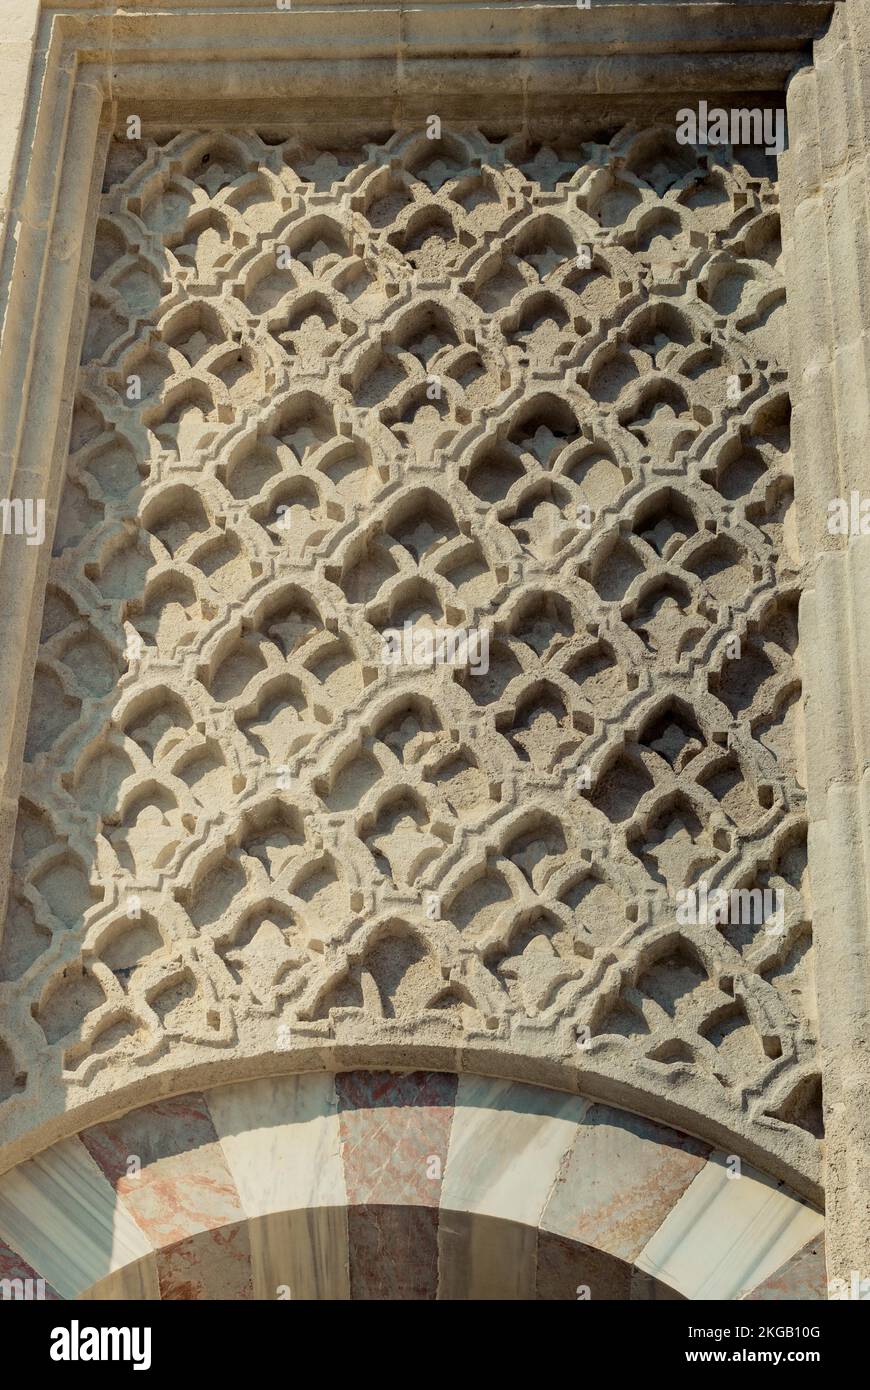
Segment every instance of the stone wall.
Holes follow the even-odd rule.
[[[605,141],[492,139],[470,129],[409,130],[316,143],[316,131],[169,132],[111,144],[98,219],[89,311],[36,668],[2,961],[10,1104],[73,1105],[131,1080],[213,1058],[360,1043],[496,1055],[519,1070],[551,1062],[579,1079],[587,1070],[735,1130],[757,1126],[759,1147],[789,1152],[811,1180],[820,1122],[803,806],[798,759],[797,597],[777,198],[764,161],[680,146],[668,128],[627,128]],[[679,922],[680,891],[697,884],[783,894],[781,921]],[[487,661],[388,664],[384,632],[482,632]]]
[[[811,54],[832,7],[818,4],[483,7],[460,11],[342,8],[339,49],[318,16],[228,0],[212,13],[172,0],[163,16],[70,4],[18,4],[0,36],[8,171],[0,167],[0,450],[11,496],[45,499],[46,544],[0,537],[4,644],[0,872],[8,904],[0,940],[0,1170],[114,1112],[171,1093],[284,1071],[427,1068],[527,1080],[652,1116],[790,1183],[802,1200],[832,1200],[835,1275],[863,1265],[866,1156],[866,958],[860,693],[861,536],[839,547],[824,525],[828,499],[860,486],[866,144],[856,78],[867,48],[852,0]],[[778,106],[792,72],[781,253],[777,164],[753,149],[678,145],[674,113],[684,100]],[[387,635],[405,630],[484,634],[486,665],[389,663]],[[749,922],[685,921],[685,890],[698,882],[778,904]],[[354,114],[335,111],[335,85],[355,94]]]

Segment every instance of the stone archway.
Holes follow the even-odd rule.
[[[155,17],[127,14],[122,25],[100,0],[22,0],[2,43],[10,99],[0,113],[9,158],[0,172],[0,457],[22,499],[42,496],[59,554],[3,535],[0,888],[11,884],[0,965],[0,1169],[28,1160],[134,1100],[288,1067],[430,1065],[506,1072],[589,1092],[686,1126],[818,1199],[824,1180],[832,1275],[867,1265],[865,727],[860,717],[866,536],[832,537],[826,503],[862,485],[864,7],[843,2],[814,60],[790,82],[791,147],[782,160],[783,260],[775,232],[779,182],[758,169],[692,167],[665,135],[676,105],[716,86],[723,101],[776,100],[830,17],[832,5],[513,5],[496,29],[484,7],[420,6],[412,35],[391,4],[375,39],[356,3],[340,6],[346,52],[361,94],[364,154],[349,152],[333,130],[311,158],[293,141],[332,72],[337,14],[265,15],[259,0],[236,0],[218,14],[172,0],[161,17],[160,59],[143,63]],[[501,397],[441,402],[464,436],[427,496],[409,490],[410,452],[395,477],[387,458],[372,463],[378,516],[354,529],[406,559],[374,596],[372,633],[458,576],[473,587],[461,488],[490,510],[508,549],[490,571],[525,592],[495,604],[508,647],[530,631],[512,690],[505,684],[486,747],[524,764],[517,777],[475,764],[488,803],[487,864],[461,862],[470,837],[451,824],[441,873],[424,882],[432,842],[449,820],[432,789],[451,764],[427,753],[402,770],[404,800],[376,795],[356,819],[359,844],[372,845],[390,875],[342,845],[332,867],[352,874],[345,922],[326,942],[316,911],[305,944],[304,995],[282,1012],[286,972],[229,984],[257,924],[222,910],[208,919],[209,862],[217,848],[279,870],[257,899],[273,946],[294,936],[275,885],[285,866],[248,849],[270,825],[277,758],[243,787],[247,803],[229,825],[209,821],[217,804],[207,757],[242,746],[235,731],[269,711],[300,593],[265,550],[260,502],[311,512],[317,530],[341,522],[322,490],[346,480],[343,449],[368,404],[368,347],[350,294],[335,326],[343,340],[324,375],[338,440],[333,450],[315,410],[319,390],[287,371],[303,324],[330,316],[329,290],[363,289],[341,261],[364,261],[376,241],[412,268],[367,317],[393,360],[434,337],[469,389],[464,348],[493,346],[483,329],[494,316]],[[786,898],[786,937],[748,941],[674,932],[652,885],[690,871],[699,842],[735,884],[776,885]],[[147,698],[228,674],[220,664],[234,635],[281,628],[261,670],[240,695],[195,701],[169,740],[128,747],[155,712]],[[272,212],[321,285],[258,325],[233,317],[269,276],[248,275],[228,292]],[[591,480],[617,489],[566,584],[540,542],[575,464]],[[752,593],[737,620],[747,662],[730,684],[709,642],[698,665],[698,691],[681,690],[682,613],[726,635],[735,569]],[[434,171],[422,160],[420,87],[432,45],[469,47],[468,60],[441,84],[446,132]],[[270,490],[251,504],[258,458],[223,450],[256,422],[257,444],[310,434],[288,495]],[[648,646],[643,678],[617,710],[605,684],[593,729],[570,665],[576,657],[588,687],[613,633],[616,674],[633,678],[638,642]],[[407,388],[378,403],[382,429],[408,444],[432,405],[420,390],[428,346]],[[102,205],[99,175],[129,113],[143,111],[147,149],[137,173],[110,162]],[[370,229],[341,243],[320,179],[337,186],[355,160],[360,181],[344,188]],[[127,640],[131,625],[147,645],[191,607],[197,641],[168,655],[148,651],[138,673]],[[282,884],[317,896],[338,813],[324,802],[325,835]],[[593,270],[614,283],[616,312],[554,262],[594,242]],[[467,222],[495,191],[502,270],[483,263]],[[322,627],[307,655],[325,657],[333,637],[360,635],[344,599],[318,612]],[[553,941],[579,905],[595,897],[580,989],[572,945]],[[126,369],[173,370],[138,412],[122,400]],[[427,553],[429,590],[409,567],[418,502],[441,547]],[[324,586],[353,577],[349,543],[322,553]],[[312,772],[308,792],[334,794],[345,746]],[[165,100],[181,63],[191,65],[191,106],[177,112]],[[468,897],[506,914],[469,932]],[[314,726],[325,707],[310,670],[301,688]],[[611,827],[575,834],[582,799]],[[545,831],[539,853],[517,821],[529,809]],[[283,190],[263,187],[298,164],[314,174]],[[572,798],[569,783],[588,755],[594,783]],[[701,399],[718,372],[740,399]],[[458,687],[441,732],[463,734]],[[430,915],[420,887],[435,897],[446,882],[445,920]],[[382,715],[378,680],[363,683],[370,715]],[[571,586],[590,585],[602,602],[586,612]],[[808,678],[805,757],[797,681]],[[571,424],[552,382],[583,406]],[[228,760],[230,792],[254,765]],[[787,501],[793,472],[800,573]],[[794,404],[793,460],[784,435],[789,393]],[[229,319],[192,301],[232,301]],[[389,201],[406,191],[421,206],[403,212]],[[212,577],[224,575],[230,595],[216,604]],[[193,837],[169,871],[175,835]],[[568,136],[594,152],[550,149]],[[239,98],[254,73],[262,101]]]
[[[0,1177],[0,1277],[45,1279],[48,1296],[105,1299],[631,1299],[824,1297],[823,1217],[788,1188],[745,1164],[738,1178],[724,1156],[686,1134],[582,1097],[504,1079],[439,1072],[355,1072],[305,1074],[234,1083],[157,1102],[82,1131]]]

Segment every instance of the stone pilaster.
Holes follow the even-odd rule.
[[[870,745],[870,672],[866,628],[870,606],[870,535],[831,535],[827,527],[831,499],[870,496],[870,216],[868,210],[870,163],[870,12],[863,0],[850,0],[835,12],[828,34],[815,45],[814,64],[796,74],[787,92],[791,146],[781,165],[791,344],[791,385],[799,534],[807,579],[801,606],[800,633],[805,696],[810,842],[826,1126],[828,1276],[848,1279],[853,1269],[870,1276]]]

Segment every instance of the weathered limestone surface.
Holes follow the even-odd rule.
[[[870,1261],[870,974],[868,967],[868,769],[870,765],[866,616],[870,607],[870,536],[831,534],[827,526],[832,499],[867,498],[870,392],[867,337],[870,289],[867,78],[870,73],[870,27],[866,5],[851,2],[837,12],[827,36],[815,46],[814,64],[794,78],[789,90],[789,120],[794,139],[783,170],[799,535],[807,572],[800,624],[804,653],[810,846],[819,966],[818,987],[822,1033],[827,1146],[826,1191],[830,1237],[829,1266],[831,1276],[848,1279],[853,1269],[865,1277]]]
[[[814,1179],[818,1078],[800,774],[795,746],[797,573],[790,535],[789,407],[781,368],[784,304],[775,185],[723,151],[698,158],[663,128],[618,130],[609,142],[500,139],[453,127],[370,140],[359,129],[326,143],[316,129],[155,133],[111,144],[97,227],[90,302],[29,721],[3,961],[10,1111],[79,1105],[131,1082],[217,1059],[370,1044],[389,1057],[425,1044],[442,1057],[492,1054],[519,1075],[542,1063],[576,1087],[586,1072],[726,1127]],[[489,669],[386,665],[383,632],[409,625],[486,631]],[[677,924],[677,892],[697,881],[784,894],[784,924]]]
[[[774,105],[832,9],[815,3],[522,5],[281,13],[266,5],[106,5],[14,2],[0,26],[0,325],[0,464],[11,496],[45,498],[50,548],[0,536],[2,593],[0,886],[8,907],[0,941],[0,1169],[112,1112],[164,1094],[282,1070],[431,1067],[530,1080],[624,1106],[686,1130],[819,1198],[824,1075],[831,1274],[866,1269],[867,1210],[865,750],[860,632],[867,540],[830,537],[827,501],[861,486],[866,440],[866,14],[849,0],[790,89],[783,263],[775,166],[749,151],[686,150],[671,135],[680,95]],[[487,629],[490,672],[384,668],[383,631],[405,624]],[[676,922],[676,892],[699,878],[728,887],[782,892],[784,932]],[[335,85],[354,93],[354,118],[335,116]],[[713,1297],[748,1291],[726,1274]],[[816,973],[824,1034],[818,1056]]]

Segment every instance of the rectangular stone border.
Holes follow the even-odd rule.
[[[7,0],[0,33],[0,466],[4,495],[44,497],[51,535],[62,483],[104,150],[112,128],[131,103],[178,116],[176,97],[245,107],[249,91],[275,106],[274,120],[313,106],[332,111],[336,93],[353,86],[356,115],[418,121],[434,106],[448,119],[510,118],[515,124],[585,102],[699,96],[781,93],[787,82],[791,141],[782,169],[799,530],[807,570],[800,625],[805,684],[810,840],[828,1142],[829,1266],[832,1274],[870,1271],[870,843],[870,719],[860,707],[868,673],[858,625],[870,595],[870,538],[832,539],[823,525],[829,498],[847,495],[866,475],[870,425],[866,336],[870,271],[866,86],[870,56],[870,23],[863,0],[841,0],[829,33],[815,45],[815,66],[802,67],[838,0],[632,0],[595,0],[587,12],[574,4],[495,0],[488,4],[338,0],[281,11],[262,0],[161,0],[159,16],[147,0],[117,6],[98,0]],[[5,899],[49,550],[9,536],[0,540],[0,706],[0,905]]]
[[[792,427],[799,540],[806,567],[799,622],[804,689],[810,863],[826,1129],[826,1189],[829,1276],[849,1279],[853,1269],[865,1279],[870,1271],[870,702],[870,656],[859,626],[870,610],[870,536],[831,537],[826,528],[829,500],[870,489],[870,365],[867,337],[870,320],[870,211],[867,206],[870,165],[870,14],[865,0],[849,0],[834,15],[829,31],[814,47],[814,63],[790,82],[787,104],[792,145],[781,161],[781,192],[791,348]]]

